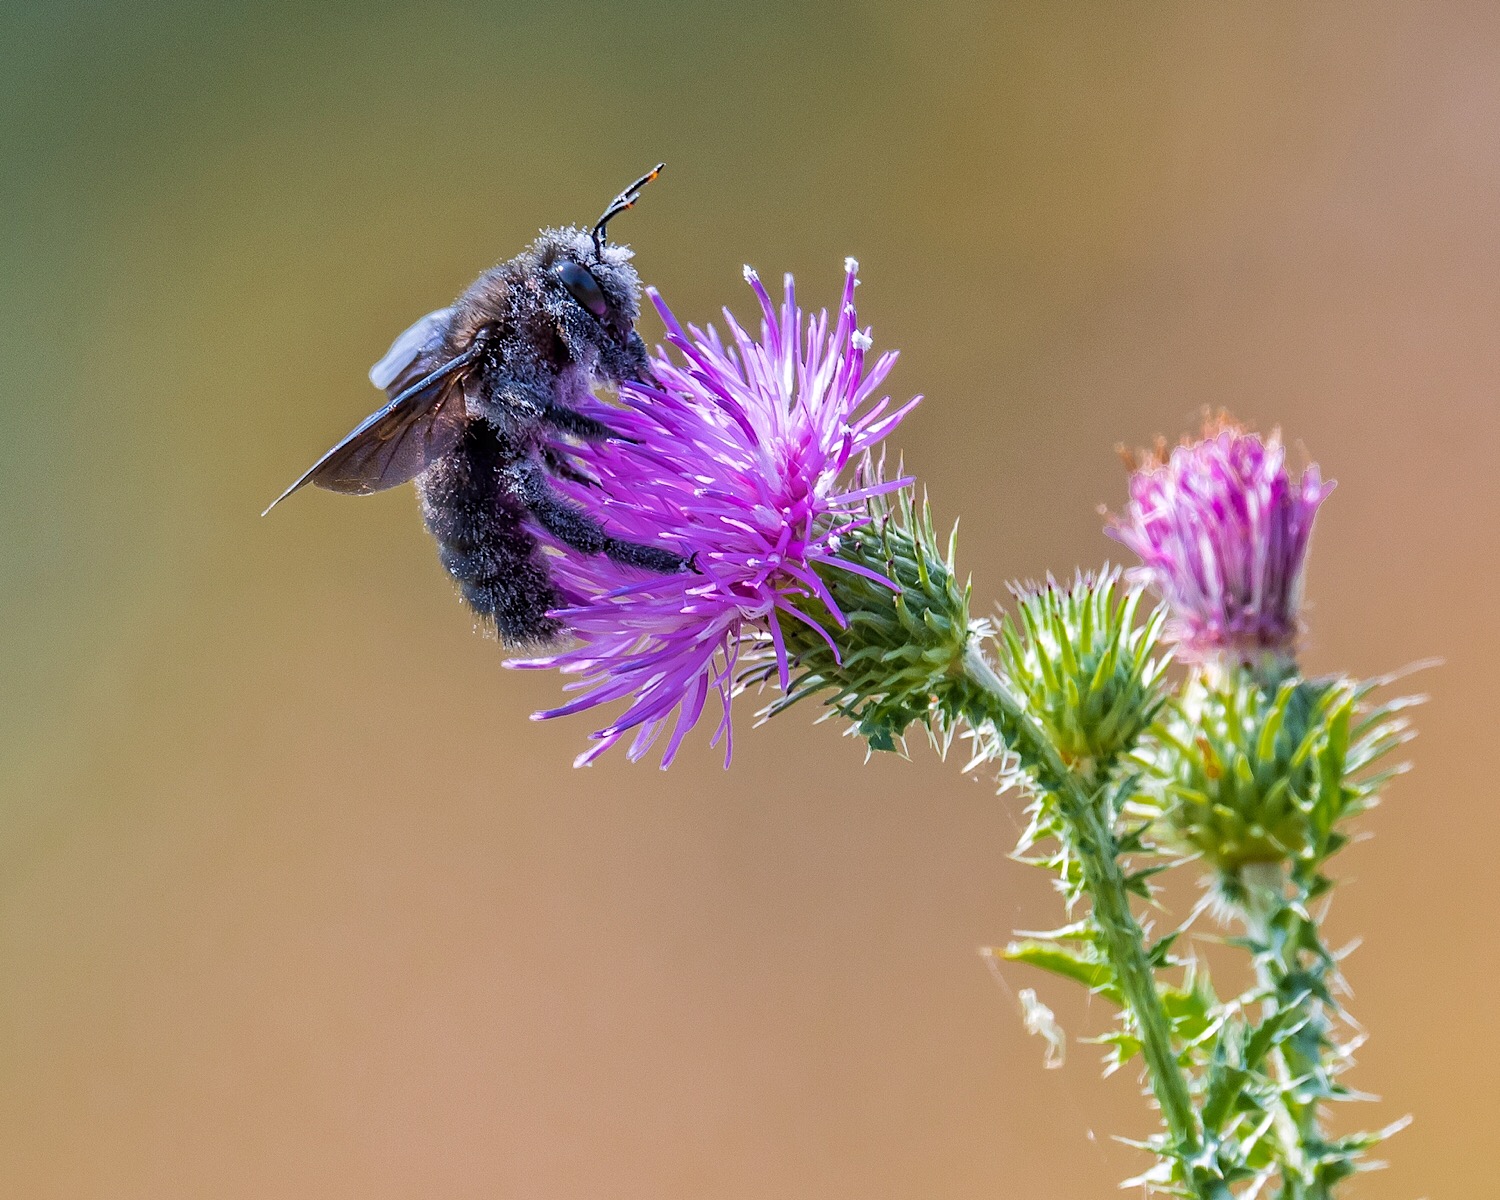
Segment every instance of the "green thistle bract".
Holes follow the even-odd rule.
[[[1143,754],[1158,782],[1143,810],[1154,817],[1166,838],[1202,855],[1216,867],[1232,890],[1240,868],[1251,863],[1286,862],[1306,878],[1347,842],[1339,824],[1371,805],[1376,788],[1385,780],[1359,778],[1365,767],[1406,740],[1406,722],[1392,715],[1403,701],[1360,717],[1358,706],[1370,688],[1346,679],[1289,679],[1270,689],[1245,670],[1199,672],[1155,731],[1158,745]]]
[[[1017,590],[1018,618],[1003,617],[997,638],[1002,672],[1008,676],[1063,758],[1073,765],[1107,765],[1132,748],[1142,732],[1155,720],[1163,703],[1161,679],[1168,657],[1154,657],[1166,609],[1158,607],[1142,626],[1134,621],[1142,593],[1138,588],[1119,593],[1120,571],[1108,568],[1097,576],[1080,574],[1067,589],[1049,578],[1046,584]]]
[[[824,703],[855,723],[855,730],[874,749],[893,751],[907,727],[916,721],[942,737],[966,710],[971,692],[962,667],[971,637],[988,631],[986,623],[969,620],[969,583],[960,583],[954,574],[955,530],[941,549],[927,504],[918,507],[908,492],[890,501],[880,496],[869,502],[869,522],[841,536],[838,556],[893,583],[894,588],[875,578],[834,567],[820,568],[819,576],[848,623],[828,630],[827,639],[802,621],[782,621],[781,630],[793,668],[790,688],[764,711],[769,717],[810,694],[829,693]],[[770,679],[777,669],[769,648],[763,648],[753,666],[741,676],[741,687]],[[822,602],[809,595],[804,602],[817,607]]]

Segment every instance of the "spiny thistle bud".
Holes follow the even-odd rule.
[[[1151,797],[1140,811],[1157,819],[1160,837],[1200,854],[1217,868],[1223,884],[1233,893],[1242,867],[1257,863],[1287,863],[1294,874],[1311,880],[1322,863],[1347,842],[1340,824],[1372,805],[1376,789],[1389,775],[1366,779],[1364,768],[1408,739],[1406,721],[1394,714],[1409,701],[1399,701],[1364,714],[1360,704],[1371,688],[1346,679],[1287,680],[1272,690],[1242,672],[1199,674],[1157,727],[1155,744],[1140,755],[1152,767],[1144,786]]]
[[[1142,626],[1134,621],[1142,592],[1135,588],[1119,593],[1120,571],[1111,567],[1098,575],[1079,574],[1069,588],[1048,579],[1046,584],[1014,589],[1019,601],[1018,618],[1003,617],[997,639],[1001,667],[1029,711],[1042,726],[1058,751],[1069,764],[1107,764],[1131,749],[1142,732],[1154,721],[1164,702],[1160,684],[1167,657],[1153,657],[1166,611],[1158,607]]]
[[[1298,631],[1304,564],[1316,512],[1334,485],[1323,482],[1315,463],[1293,480],[1277,432],[1263,440],[1223,414],[1205,425],[1203,440],[1183,443],[1167,455],[1161,443],[1154,453],[1131,456],[1130,502],[1124,514],[1112,519],[1107,532],[1142,559],[1132,576],[1151,586],[1172,610],[1167,634],[1188,661],[1228,661],[1265,668],[1267,677],[1277,676],[1291,661]]]
[[[972,637],[988,632],[986,623],[969,620],[969,583],[957,580],[954,563],[956,529],[941,549],[927,504],[918,508],[908,491],[894,498],[876,497],[867,504],[869,521],[840,535],[839,562],[824,564],[819,575],[845,624],[785,621],[782,630],[794,674],[789,687],[764,713],[773,716],[803,697],[830,691],[824,703],[856,723],[855,729],[874,749],[892,750],[910,723],[920,722],[935,734],[945,733],[965,710],[971,692],[962,665]],[[741,676],[742,687],[771,679],[778,669],[775,648],[765,644],[756,654],[757,662]],[[863,471],[877,478],[882,472],[867,465]],[[822,604],[810,595],[801,603]]]

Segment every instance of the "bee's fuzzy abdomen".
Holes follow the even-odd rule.
[[[511,647],[533,647],[554,642],[563,631],[563,623],[547,614],[562,603],[550,577],[543,554],[525,524],[526,510],[510,492],[506,477],[515,457],[492,426],[482,420],[472,423],[459,447],[426,472],[418,482],[424,520],[439,546],[440,561],[458,583],[467,605]]]

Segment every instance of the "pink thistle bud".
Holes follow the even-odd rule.
[[[1155,453],[1131,457],[1130,502],[1122,515],[1111,519],[1107,532],[1142,559],[1132,575],[1167,601],[1171,614],[1167,634],[1188,661],[1232,661],[1247,665],[1291,662],[1298,632],[1304,567],[1315,515],[1334,485],[1323,482],[1317,465],[1310,463],[1294,481],[1287,467],[1278,432],[1265,440],[1224,416],[1206,424],[1202,441],[1184,443],[1165,455],[1160,444]]]

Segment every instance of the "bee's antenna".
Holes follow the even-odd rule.
[[[592,233],[596,254],[602,255],[607,224],[612,218],[633,207],[642,190],[660,174],[665,167],[665,163],[659,163],[656,167],[623,190],[610,204],[594,226]]]

